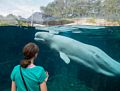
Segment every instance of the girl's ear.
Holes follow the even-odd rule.
[[[35,58],[37,58],[38,54],[37,52],[35,55]]]

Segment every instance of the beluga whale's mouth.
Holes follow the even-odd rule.
[[[37,41],[45,41],[45,39],[41,37],[39,37],[41,36],[37,33],[36,32],[34,40]]]
[[[34,40],[39,41],[46,41],[44,39],[35,37]]]

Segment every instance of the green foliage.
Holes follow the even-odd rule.
[[[109,19],[117,20],[120,16],[120,0],[103,0],[105,1],[101,0],[55,0],[51,3],[50,3],[45,7],[41,7],[42,12],[46,13],[45,14],[59,17],[64,18],[69,18],[84,17],[95,17]]]
[[[119,7],[120,3],[120,0],[105,0],[102,6],[102,10],[101,13],[105,15],[108,20],[118,20],[120,16],[120,5]]]
[[[31,24],[26,21],[17,20],[17,25],[20,26],[31,26],[29,25]]]
[[[20,26],[30,26],[30,24],[28,22],[19,20],[13,21],[2,20],[1,22],[0,20],[0,26],[12,26],[10,25],[17,26],[15,25]]]
[[[3,21],[0,20],[0,26],[4,26],[15,25],[15,22],[11,21],[5,21],[1,20]]]
[[[73,21],[64,19],[62,20],[60,20],[48,21],[43,22],[43,24],[48,25],[62,25],[70,23],[73,23]]]

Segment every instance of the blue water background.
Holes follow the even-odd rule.
[[[48,71],[50,76],[48,81],[47,83],[48,87],[48,91],[120,91],[120,87],[119,86],[120,82],[120,78],[118,77],[110,77],[99,74],[95,72],[90,69],[83,66],[71,60],[70,64],[65,64],[63,60],[61,59],[60,58],[58,52],[49,48],[50,47],[44,44],[45,43],[42,44],[35,41],[34,40],[34,34],[39,31],[44,31],[43,29],[39,30],[34,29],[36,28],[30,27],[0,27],[0,78],[0,91],[10,91],[11,80],[10,79],[10,74],[14,66],[18,64],[23,57],[22,53],[22,49],[25,44],[29,42],[34,42],[38,44],[40,48],[40,52],[38,57],[36,60],[36,64],[42,66]],[[117,61],[120,61],[120,27],[112,26],[114,27],[106,27],[86,26],[68,26],[64,27],[62,26],[58,26],[53,29],[64,29],[58,33],[61,35],[66,36],[82,42],[85,43],[93,45],[98,47],[104,51],[110,56]],[[68,31],[64,32],[63,30],[71,29],[71,31],[73,27],[77,32]],[[77,31],[81,31],[80,33]]]

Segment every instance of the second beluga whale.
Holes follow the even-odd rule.
[[[63,36],[59,35],[55,35],[47,32],[38,32],[35,34],[35,38],[33,38],[37,41],[40,41],[47,42],[48,45],[49,43],[50,48],[52,48],[59,52],[61,59],[65,61],[66,64],[70,63],[70,60],[73,60],[99,73],[109,76],[120,76],[120,63],[116,61],[109,56],[103,51],[97,47],[83,43],[68,37]]]

